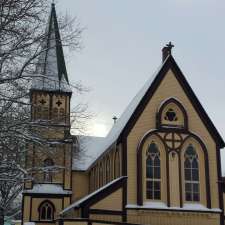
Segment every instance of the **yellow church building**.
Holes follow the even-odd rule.
[[[45,225],[49,224],[64,225],[144,224],[153,225],[224,225],[224,200],[223,195],[225,188],[221,174],[220,149],[225,147],[225,143],[197,98],[171,53],[172,46],[171,42],[162,49],[162,62],[160,66],[139,91],[116,122],[106,137],[74,136],[70,134],[70,103],[72,95],[65,63],[55,8],[53,3],[48,26],[48,36],[46,40],[47,52],[41,53],[36,73],[43,75],[34,79],[30,91],[30,98],[32,106],[31,121],[49,141],[44,152],[36,144],[28,144],[29,150],[26,157],[26,168],[33,168],[32,172],[33,180],[25,184],[23,192],[22,211],[22,225],[30,224]]]

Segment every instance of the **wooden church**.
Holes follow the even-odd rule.
[[[43,153],[37,145],[29,144],[29,149],[26,159],[26,168],[47,168],[42,171],[32,172],[33,180],[25,184],[23,192],[22,211],[22,224],[31,224],[44,225],[48,224],[71,225],[137,224],[160,225],[224,225],[224,200],[223,196],[224,188],[221,175],[220,149],[224,147],[225,143],[197,98],[171,53],[172,45],[168,44],[162,51],[163,59],[161,65],[128,105],[126,109],[105,138],[82,136],[71,136],[70,131],[70,103],[72,94],[66,68],[54,4],[53,3],[48,26],[48,37],[45,44],[49,49],[41,54],[37,67],[37,74],[45,75],[34,79],[30,91],[32,110],[31,120],[49,141]],[[56,166],[62,168],[53,172]]]

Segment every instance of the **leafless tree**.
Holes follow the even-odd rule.
[[[40,145],[46,143],[45,138],[32,127],[37,125],[30,123],[30,114],[29,87],[31,80],[34,76],[37,62],[39,57],[47,48],[43,48],[43,43],[46,39],[46,34],[45,30],[46,24],[46,19],[49,14],[51,3],[45,0],[1,0],[0,3],[0,225],[4,225],[4,216],[11,215],[17,211],[17,206],[13,207],[15,200],[19,195],[25,180],[28,179],[27,172],[24,168],[24,157],[27,149],[26,146],[28,142],[34,142]],[[59,18],[59,27],[62,35],[61,39],[64,46],[73,50],[77,50],[81,48],[81,37],[82,31],[76,18],[71,19],[65,15],[64,17]],[[89,117],[86,111],[86,107],[79,105],[74,113],[74,117],[73,121],[81,121]],[[85,89],[79,84],[73,84],[72,87],[80,93]],[[77,127],[81,129],[82,125]]]

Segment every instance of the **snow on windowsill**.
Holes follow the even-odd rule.
[[[201,204],[197,203],[192,203],[184,204],[184,206],[182,208],[178,207],[169,207],[163,202],[147,202],[142,205],[143,206],[133,204],[129,204],[125,207],[128,209],[130,208],[145,209],[163,209],[172,210],[177,211],[175,210],[194,211],[200,211],[217,212],[221,212],[221,209],[217,208],[214,208],[210,209]]]

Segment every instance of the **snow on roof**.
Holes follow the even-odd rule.
[[[95,195],[112,185],[120,180],[124,179],[127,176],[123,176],[118,178],[110,182],[93,192],[88,195],[87,195],[79,200],[75,202],[63,210],[60,214],[64,214],[65,213],[71,209],[75,208],[79,208],[81,204]]]
[[[22,193],[29,193],[48,194],[72,194],[72,192],[67,190],[63,190],[63,187],[61,185],[57,184],[35,184],[32,189],[22,191],[24,192]]]
[[[62,77],[62,79],[60,82],[59,79],[54,76],[55,75],[50,76],[50,72],[48,75],[35,74],[32,80],[32,82],[31,89],[36,90],[53,91],[59,91],[71,93],[72,91],[70,86]],[[57,74],[56,74],[57,76],[59,75]]]
[[[91,163],[98,157],[101,152],[99,152],[100,148],[98,147],[101,145],[105,138],[104,137],[86,136],[77,136],[79,144],[79,147],[80,151],[76,154],[74,154],[73,161],[72,169],[74,170],[78,170],[83,171],[87,170]]]
[[[78,167],[79,168],[81,164],[82,169],[85,170],[89,169],[94,161],[99,157],[111,146],[116,142],[118,138],[121,133],[132,115],[140,102],[153,82],[165,63],[169,57],[167,57],[167,59],[160,66],[152,76],[148,79],[144,85],[130,103],[125,110],[121,116],[116,122],[106,137],[101,139],[101,141],[96,140],[93,138],[94,139],[90,141],[90,146],[89,143],[86,147],[86,154],[92,156],[92,155],[95,157],[90,157],[88,161],[85,158],[85,162],[82,166],[82,162],[79,162],[79,160],[74,160],[73,166],[74,168]]]

